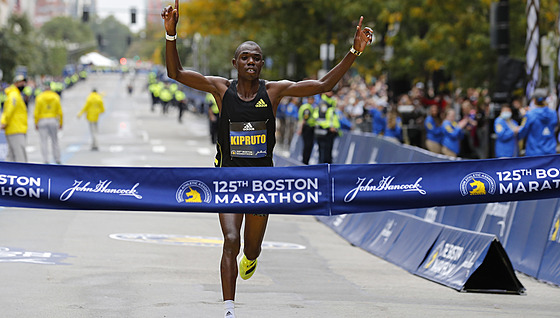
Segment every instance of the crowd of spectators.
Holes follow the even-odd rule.
[[[452,92],[434,94],[433,90],[422,83],[417,83],[406,93],[393,97],[385,78],[381,77],[369,84],[359,77],[348,77],[334,89],[334,98],[337,102],[339,120],[341,124],[340,135],[346,131],[369,133],[379,135],[398,143],[403,143],[423,148],[436,153],[468,159],[482,159],[506,156],[525,156],[526,134],[518,134],[523,124],[523,120],[531,111],[536,114],[536,100],[526,101],[522,99],[515,99],[509,104],[493,103],[487,89],[470,88],[466,89],[457,89]],[[298,98],[291,98],[283,101],[278,110],[278,141],[280,145],[288,145],[297,133],[298,108],[303,102]],[[554,97],[545,93],[539,100],[556,114],[556,101]],[[504,138],[510,138],[506,141],[515,148],[514,152],[508,151],[504,153],[501,149]],[[549,133],[555,137],[556,126]]]

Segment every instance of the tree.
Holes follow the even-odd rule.
[[[38,71],[42,74],[61,75],[65,65],[69,63],[76,63],[81,55],[93,51],[96,47],[93,33],[88,25],[70,17],[56,17],[45,23],[40,30],[41,37],[44,50],[41,51],[43,63]]]
[[[268,60],[268,67],[264,71],[267,77],[300,79],[315,75],[322,65],[319,59],[319,46],[329,40],[337,46],[336,60],[341,59],[348,50],[354,35],[353,28],[358,22],[360,9],[365,7],[374,12],[382,3],[362,0],[351,1],[347,0],[334,1],[318,0],[285,0],[279,1],[265,0],[257,1],[193,0],[181,6],[181,19],[178,32],[181,37],[197,32],[205,36],[229,36],[232,41],[227,47],[230,59],[236,46],[244,40],[254,40],[260,44]],[[294,72],[287,72],[294,69]]]
[[[14,15],[9,18],[7,26],[1,30],[0,43],[0,69],[2,69],[4,76],[4,80],[11,81],[17,65],[23,65],[28,66],[28,71],[30,75],[36,74],[34,71],[37,67],[38,63],[41,63],[38,52],[36,48],[37,44],[36,39],[32,31],[32,27],[26,16],[20,16]]]
[[[111,15],[97,23],[93,23],[91,26],[93,33],[101,37],[102,42],[102,46],[99,48],[100,52],[117,59],[125,56],[128,49],[127,37],[132,36],[130,29],[125,25],[118,21],[115,17]]]
[[[210,71],[216,73],[231,69],[230,60],[236,46],[244,40],[254,40],[260,44],[267,59],[267,66],[263,70],[264,75],[269,79],[284,78],[300,79],[315,75],[322,65],[319,59],[319,45],[329,40],[336,45],[335,63],[347,53],[353,36],[353,29],[360,15],[364,15],[366,25],[373,26],[378,42],[367,48],[368,52],[353,65],[359,72],[367,77],[387,73],[392,80],[420,81],[427,82],[437,74],[448,80],[446,88],[492,86],[497,66],[497,53],[490,47],[490,4],[498,0],[459,0],[455,1],[435,0],[260,0],[192,0],[181,4],[181,18],[178,31],[180,39],[190,39],[196,32],[210,39]],[[524,60],[526,22],[524,1],[509,1],[510,13],[510,56]],[[540,24],[542,35],[555,29],[559,6],[557,1],[541,0]]]

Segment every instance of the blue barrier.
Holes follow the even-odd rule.
[[[440,206],[419,207],[403,210],[402,212],[420,217],[426,220],[469,230],[494,234],[501,241],[516,270],[550,283],[560,285],[560,204],[556,198],[539,200],[517,201],[517,196],[512,196],[511,202],[467,204],[457,206],[446,206],[439,200],[432,200]],[[395,144],[389,144],[385,139],[368,134],[347,133],[339,146],[339,156],[334,159],[336,163],[403,162],[425,162],[448,161],[455,159],[431,153],[422,149],[401,144],[399,151],[393,152]],[[363,225],[355,228],[353,233],[346,233],[353,245],[357,245],[383,230],[378,227],[376,223],[381,216],[376,216],[375,220],[359,216]],[[356,212],[348,206],[337,212],[341,213]],[[358,156],[351,152],[360,148]],[[501,177],[518,178],[512,174]],[[549,172],[556,177],[556,169]],[[382,251],[381,247],[377,246],[377,250]],[[368,210],[365,205],[362,211]],[[549,233],[542,229],[550,229]],[[368,158],[367,146],[370,152]]]
[[[428,222],[416,217],[399,212],[377,212],[379,213],[347,214],[329,217],[317,217],[323,222],[354,245],[397,265],[414,274],[461,291],[510,293],[521,294],[526,290],[517,279],[505,252],[494,235],[479,233]]]
[[[254,167],[250,169],[238,168],[139,168],[57,166],[14,163],[0,163],[0,205],[34,208],[197,212],[246,212],[318,215],[333,215],[391,210],[412,209],[406,212],[431,221],[481,232],[489,232],[499,238],[513,256],[515,268],[538,278],[560,284],[560,277],[555,276],[559,244],[554,231],[560,187],[560,155],[538,157],[472,161],[440,162],[429,162],[422,164],[328,165],[276,168]],[[391,254],[391,249],[399,234],[408,234],[406,222],[391,223],[386,219],[364,223],[365,217],[348,217],[343,235],[352,236],[352,241],[396,262],[400,257]],[[360,149],[356,160],[388,161],[391,153],[407,160],[414,157],[415,148],[401,146],[373,136],[356,136],[349,134],[338,142],[338,147],[356,148],[360,142],[369,145]],[[513,200],[521,200],[548,199],[547,200],[506,203]],[[298,162],[286,159],[283,164],[287,166]],[[434,202],[446,208],[433,208]],[[542,228],[551,229],[550,240],[547,232]],[[434,156],[433,161],[441,160],[441,156]],[[387,235],[375,240],[381,232]],[[368,147],[378,149],[368,153]],[[362,238],[353,233],[365,233]],[[421,156],[428,158],[425,152]]]
[[[405,215],[402,215],[401,222],[404,221],[404,226],[398,238],[394,243],[391,249],[384,258],[389,261],[400,266],[405,269],[414,273],[425,258],[428,252],[440,234],[444,227],[442,225],[426,222],[420,219],[406,216],[404,220]],[[395,212],[390,215],[396,215]]]
[[[558,284],[560,273],[560,210],[557,209],[553,219],[548,233],[543,255],[538,274],[538,278],[544,281],[551,283]]]
[[[547,231],[550,227],[558,199],[547,199],[549,200],[518,202],[515,210],[507,216],[512,220],[504,219],[503,221],[510,225],[511,229],[509,235],[503,238],[506,250],[511,259],[516,265],[516,269],[529,275],[534,277],[538,277],[539,266],[545,250],[545,246],[547,242]]]
[[[5,160],[7,157],[8,150],[8,146],[4,130],[0,131],[0,160]]]
[[[415,274],[445,285],[460,291],[485,292],[495,292],[521,294],[525,292],[525,289],[516,277],[507,255],[494,235],[467,231],[444,226],[427,257],[417,269]]]

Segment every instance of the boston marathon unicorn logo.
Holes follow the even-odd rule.
[[[200,193],[190,187],[189,186],[189,191],[184,193],[187,198],[186,197],[185,202],[191,202],[200,203],[202,202]]]
[[[460,184],[460,190],[463,197],[468,195],[473,196],[481,196],[490,194],[494,194],[496,190],[496,183],[494,179],[489,175],[485,173],[481,172],[474,172],[469,174],[463,178]]]
[[[560,210],[557,212],[551,227],[549,237],[549,241],[560,243]]]
[[[176,199],[178,203],[210,203],[212,198],[210,188],[204,183],[198,180],[190,180],[183,183],[178,189],[176,193]]]
[[[471,183],[468,184],[473,188],[469,193],[471,195],[487,195],[486,188],[483,182],[476,180],[473,178]]]

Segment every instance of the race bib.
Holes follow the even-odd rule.
[[[247,158],[259,158],[266,157],[267,153],[267,136],[266,121],[260,121],[256,122],[230,122],[230,148],[232,157]]]

